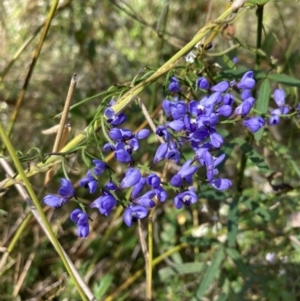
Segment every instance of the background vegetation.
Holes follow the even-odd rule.
[[[43,155],[52,151],[55,135],[41,133],[60,122],[52,118],[62,111],[72,74],[78,73],[78,82],[71,104],[80,104],[70,111],[68,118],[71,127],[70,140],[92,122],[105,94],[98,95],[112,86],[117,95],[128,90],[132,80],[158,68],[189,42],[201,28],[219,17],[230,5],[227,1],[219,0],[202,1],[128,0],[80,1],[68,0],[60,2],[27,85],[26,79],[52,4],[47,1],[22,1],[2,0],[0,4],[0,120],[7,130],[12,129],[11,141],[25,170],[34,169],[41,159],[32,148],[37,147]],[[299,168],[299,118],[284,118],[277,127],[267,127],[258,142],[238,125],[224,128],[227,143],[222,150],[229,156],[221,173],[232,179],[234,187],[224,193],[207,190],[201,193],[197,204],[177,211],[171,202],[160,204],[155,211],[153,226],[153,255],[152,300],[299,300],[300,243]],[[295,109],[298,104],[298,90],[300,86],[299,27],[299,4],[295,2],[266,1],[262,6],[263,1],[251,1],[228,21],[229,28],[219,28],[212,40],[213,48],[201,55],[200,63],[214,66],[215,78],[240,78],[242,71],[255,68],[258,85],[256,92],[258,97],[263,79],[270,74],[271,91],[279,87],[285,89],[289,106]],[[88,238],[77,238],[76,229],[68,216],[75,205],[71,203],[58,210],[44,210],[55,234],[97,300],[146,300],[147,283],[145,273],[145,262],[139,239],[137,227],[127,228],[123,222],[120,207],[108,218],[92,212],[91,232]],[[73,281],[67,274],[61,259],[34,218],[29,215],[29,207],[13,186],[0,192],[0,239],[2,258],[0,265],[0,300],[82,300]],[[167,74],[146,88],[139,96],[152,114],[166,96]],[[40,201],[45,194],[56,192],[63,170],[57,169],[48,187],[44,187],[44,169],[29,180]],[[86,173],[87,168],[80,152],[67,159],[67,171],[74,184]],[[135,102],[124,110],[128,116],[127,126],[135,130],[145,119]],[[142,145],[141,159],[144,163],[155,150],[158,144],[151,139]],[[83,188],[78,195],[87,204],[94,199]],[[6,146],[2,143],[2,156],[14,167]],[[97,157],[97,144],[89,141],[89,153]],[[25,86],[26,94],[19,109],[16,104]],[[146,238],[149,220],[141,224]],[[182,77],[186,67],[171,72]],[[0,168],[0,180],[6,180],[6,172]],[[247,147],[235,138],[247,139]],[[234,66],[231,61],[235,56],[239,62]],[[116,173],[123,171],[115,164]],[[15,114],[16,120],[12,125],[12,118]],[[179,63],[185,64],[183,57]],[[270,99],[270,107],[275,106]],[[22,228],[25,219],[28,223]]]

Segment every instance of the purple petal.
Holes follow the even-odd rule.
[[[216,179],[210,182],[210,184],[216,189],[221,191],[224,190],[228,189],[232,184],[230,180],[226,179]]]
[[[128,188],[138,183],[141,177],[141,174],[139,169],[134,168],[130,168],[126,171],[125,176],[120,185],[120,188]]]
[[[68,198],[73,198],[71,197],[75,196],[75,190],[71,182],[68,180],[64,178],[62,178],[61,181],[61,186],[58,191],[58,194],[63,197]]]
[[[275,101],[278,106],[278,107],[282,107],[285,103],[285,99],[286,95],[285,96],[285,91],[281,89],[276,89],[274,92],[273,96]]]
[[[237,88],[240,89],[253,89],[255,85],[256,82],[255,81],[253,78],[253,71],[247,71],[243,76],[241,80],[237,85]]]
[[[165,156],[168,150],[168,143],[162,143],[158,148],[154,157],[153,162],[155,164],[162,160],[162,159],[166,157]]]
[[[254,133],[258,131],[259,129],[265,125],[265,122],[263,118],[261,117],[253,117],[247,120],[243,121],[243,125],[247,127],[250,131]]]
[[[56,209],[60,208],[63,204],[67,202],[68,199],[54,195],[53,195],[49,194],[51,195],[47,195],[43,198],[43,202],[47,205],[53,208],[57,208]]]
[[[221,81],[221,82],[216,85],[215,85],[211,87],[211,91],[216,92],[223,92],[227,91],[229,87],[229,83],[226,81]]]
[[[143,129],[139,131],[135,134],[136,139],[140,140],[143,139],[147,138],[149,136],[150,132],[151,131],[147,129]]]

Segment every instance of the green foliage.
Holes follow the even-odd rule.
[[[110,160],[102,151],[102,145],[108,138],[107,124],[103,116],[104,110],[112,99],[116,101],[139,85],[143,87],[138,95],[151,114],[160,108],[162,100],[167,97],[170,77],[175,76],[189,88],[181,94],[186,101],[201,98],[205,92],[194,89],[197,77],[204,75],[214,84],[221,80],[240,80],[246,71],[253,69],[257,85],[252,95],[257,99],[254,112],[267,120],[270,116],[270,109],[276,107],[272,96],[275,88],[283,88],[286,92],[286,102],[291,110],[276,127],[266,126],[253,135],[248,133],[236,116],[223,120],[221,133],[225,140],[220,152],[215,149],[214,156],[225,153],[227,158],[218,166],[220,177],[230,178],[234,184],[230,190],[220,191],[212,189],[205,179],[204,169],[197,172],[198,203],[177,211],[171,203],[175,190],[166,183],[171,198],[158,206],[154,213],[151,235],[150,219],[142,222],[141,228],[149,252],[149,235],[153,240],[152,265],[152,300],[216,300],[220,301],[265,300],[300,300],[299,276],[300,271],[299,200],[299,118],[296,111],[300,86],[298,4],[285,1],[251,0],[235,14],[229,14],[227,20],[214,30],[213,48],[205,52],[202,46],[192,50],[198,55],[194,64],[187,63],[182,57],[153,81],[152,77],[161,66],[182,49],[209,20],[214,20],[225,12],[227,3],[200,1],[87,1],[68,1],[58,9],[34,70],[11,137],[17,156],[30,179],[32,187],[40,199],[48,192],[56,192],[60,178],[65,172],[75,184],[85,174],[94,158]],[[91,235],[85,239],[77,238],[74,226],[69,220],[69,213],[77,204],[70,201],[63,209],[46,211],[47,217],[56,236],[97,300],[146,300],[147,275],[145,266],[149,258],[143,254],[136,225],[127,229],[123,224],[121,207],[107,217],[91,213]],[[81,300],[73,281],[65,272],[64,265],[35,220],[28,217],[28,224],[22,229],[21,224],[29,210],[15,190],[11,187],[0,191],[0,228],[2,260],[0,266],[0,300]],[[2,30],[0,73],[0,119],[7,130],[28,70],[49,5],[47,1],[25,1],[19,4],[3,0],[0,5]],[[71,75],[76,71],[79,79],[69,112],[69,119],[72,129],[69,140],[82,134],[81,139],[55,157],[51,155],[54,137],[40,132],[55,125],[60,118]],[[163,164],[151,167],[152,155],[158,145],[156,135],[152,134],[141,144],[142,154],[134,160],[159,172]],[[136,102],[124,109],[128,117],[124,127],[137,129],[146,119]],[[115,163],[100,180],[100,188],[104,181],[122,174],[121,165]],[[59,162],[61,166],[46,189],[43,173]],[[98,195],[91,195],[79,188],[77,197],[87,207]],[[19,184],[17,171],[11,178],[1,169],[1,181]],[[1,139],[2,152],[0,156],[13,165]],[[255,12],[258,6],[264,10],[263,21],[259,22]],[[234,88],[230,88],[238,105],[241,101]],[[189,159],[193,153],[185,151],[184,158]],[[177,166],[170,166],[164,171],[168,179],[169,170]],[[225,35],[232,25],[232,37]],[[235,56],[240,60],[236,65],[232,60]],[[58,159],[47,166],[47,160]],[[124,202],[129,199],[129,195],[123,195]],[[262,33],[261,42],[256,39]]]

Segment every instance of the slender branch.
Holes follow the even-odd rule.
[[[53,0],[46,23],[45,24],[44,29],[41,35],[40,40],[34,53],[33,58],[26,77],[24,84],[17,100],[17,101],[13,114],[9,128],[8,132],[8,136],[10,136],[13,130],[15,122],[18,116],[20,108],[22,104],[32,75],[37,61],[39,57],[40,53],[48,32],[51,24],[51,22],[54,17],[59,0]]]
[[[54,142],[53,152],[57,152],[59,151],[59,147],[63,132],[65,126],[71,103],[72,96],[76,86],[77,82],[77,75],[78,74],[74,73],[71,80],[68,92],[65,103],[60,122],[58,131],[56,137],[55,144]]]
[[[45,215],[38,199],[27,177],[17,156],[14,148],[1,122],[0,123],[0,135],[13,161],[15,166],[19,173],[19,175],[27,189],[30,199],[28,197],[27,199],[34,215],[39,218],[38,220],[43,222],[45,232],[48,236],[53,244],[63,263],[66,269],[73,280],[76,287],[80,295],[83,300],[87,300],[86,296],[75,275],[66,256],[64,251],[58,241]]]

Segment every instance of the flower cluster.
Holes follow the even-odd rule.
[[[218,166],[225,160],[225,154],[219,154],[220,149],[224,143],[224,138],[218,130],[220,123],[225,119],[240,117],[240,123],[254,133],[266,124],[261,116],[248,117],[256,101],[252,94],[252,90],[256,85],[252,71],[247,71],[239,82],[231,81],[221,81],[213,86],[206,77],[199,77],[196,81],[196,88],[202,95],[199,100],[186,101],[181,99],[183,88],[179,79],[172,76],[168,88],[171,96],[162,102],[163,111],[166,117],[164,123],[157,126],[155,134],[163,138],[163,142],[158,146],[153,158],[152,165],[144,169],[139,168],[134,159],[135,153],[140,150],[140,141],[145,139],[151,134],[147,128],[134,133],[129,129],[121,127],[127,119],[124,113],[116,114],[112,108],[112,101],[104,113],[107,121],[109,141],[103,147],[103,152],[113,152],[116,160],[126,168],[125,173],[118,182],[115,177],[110,176],[108,181],[104,184],[99,181],[99,177],[106,172],[111,174],[112,170],[107,163],[97,159],[92,160],[93,166],[79,182],[79,186],[88,189],[90,193],[100,192],[96,199],[90,204],[89,208],[95,208],[103,215],[108,216],[118,203],[125,207],[123,218],[126,225],[130,227],[134,222],[147,216],[149,209],[155,207],[157,201],[164,202],[172,197],[174,205],[177,209],[196,203],[198,199],[197,189],[192,185],[196,182],[209,184],[214,189],[222,191],[228,189],[232,184],[230,180],[219,176]],[[62,179],[58,195],[48,195],[43,198],[45,204],[55,208],[59,208],[73,197],[82,208],[73,210],[70,216],[71,220],[78,225],[78,236],[85,237],[89,234],[88,216],[83,205],[76,198],[74,187],[68,180]],[[274,98],[278,108],[271,112],[270,124],[277,124],[279,120],[279,115],[288,113],[288,108],[285,104],[285,96],[282,90],[277,89],[274,93]],[[176,172],[170,176],[170,182],[162,182],[159,173],[154,171],[162,162],[168,160],[173,161],[177,168]],[[124,200],[124,190],[130,189],[130,199]],[[236,104],[237,91],[240,95],[241,102]],[[183,156],[183,152],[191,154],[187,159]],[[200,168],[206,175],[201,177]]]
[[[271,116],[269,119],[269,124],[272,125],[277,125],[280,121],[280,115],[284,115],[288,114],[290,110],[288,106],[285,105],[285,91],[281,89],[276,89],[274,92],[273,97],[278,107],[277,109],[273,109],[271,112]]]

